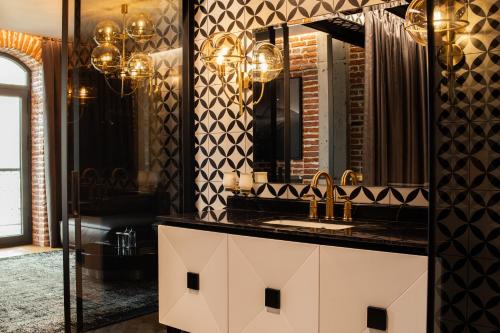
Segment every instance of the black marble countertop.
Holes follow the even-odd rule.
[[[225,210],[186,214],[157,216],[158,225],[165,225],[225,233],[308,243],[391,252],[421,255],[427,255],[427,223],[418,222],[365,220],[355,220],[351,222],[335,221],[326,223],[354,225],[352,228],[341,230],[333,230],[305,227],[295,227],[280,225],[263,224],[262,222],[279,219],[298,220],[317,222],[319,220],[310,220],[302,215],[238,209],[229,209]]]

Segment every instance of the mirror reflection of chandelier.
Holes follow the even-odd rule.
[[[91,62],[95,69],[104,74],[107,85],[116,93],[121,95],[122,97],[133,94],[137,89],[140,83],[146,80],[150,80],[153,74],[153,61],[151,57],[145,53],[137,52],[127,55],[126,50],[126,44],[129,39],[139,43],[144,42],[152,38],[155,32],[155,27],[150,17],[143,13],[128,15],[128,5],[124,3],[121,7],[122,19],[122,26],[111,20],[105,20],[98,23],[95,28],[94,33],[94,39],[97,45],[93,50],[91,56]],[[119,91],[112,86],[109,79],[121,79],[121,86]],[[130,82],[130,88],[126,89],[126,82]],[[117,46],[121,46],[121,51]]]

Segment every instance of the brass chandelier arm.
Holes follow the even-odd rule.
[[[265,87],[265,83],[263,81],[261,84],[261,88],[259,97],[256,102],[255,100],[253,103],[253,105],[257,105],[258,104],[262,101],[264,94]],[[254,85],[255,84],[252,84],[252,88]]]
[[[219,78],[221,79],[223,91],[225,95],[228,99],[231,102],[241,106],[242,102],[241,98],[237,98],[241,96],[237,95],[239,96],[234,96],[234,94],[231,98],[231,95],[230,97],[227,91],[227,87],[229,83],[225,78],[226,77],[222,76]]]
[[[153,60],[149,55],[143,52],[132,52],[128,57],[127,52],[127,42],[129,38],[138,43],[151,38],[154,34],[154,25],[150,18],[142,13],[135,16],[128,17],[128,4],[122,4],[121,9],[121,27],[112,20],[103,21],[97,24],[94,36],[98,46],[93,49],[91,56],[91,62],[95,69],[104,74],[107,86],[115,93],[122,97],[131,95],[136,92],[139,86],[138,82],[148,78],[150,81],[153,74]],[[148,27],[147,34],[142,30],[131,34],[127,25],[136,26],[139,22]],[[120,88],[116,88],[111,84],[109,78],[116,76],[120,81]],[[127,82],[132,81],[132,91],[127,90]],[[151,92],[151,80],[149,89]],[[111,62],[111,66],[107,65]],[[108,69],[111,68],[112,72]]]
[[[110,83],[107,75],[104,75],[105,81],[108,87],[116,94],[118,94],[122,96],[122,97],[129,96],[133,94],[137,91],[138,87],[138,85],[137,85],[129,92],[125,93],[123,90],[123,79],[121,80],[122,82],[122,86],[121,84],[122,90],[121,92],[115,89]]]

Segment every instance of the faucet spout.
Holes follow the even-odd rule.
[[[311,186],[313,189],[317,188],[320,177],[324,177],[326,181],[327,188],[326,207],[325,220],[334,220],[334,205],[335,201],[334,192],[334,182],[331,176],[327,172],[323,171],[318,171],[313,177],[311,182]]]
[[[358,185],[358,181],[362,181],[362,175],[359,173],[355,172],[352,170],[345,170],[341,178],[341,186],[346,186],[348,181],[350,178],[352,186],[353,185]]]

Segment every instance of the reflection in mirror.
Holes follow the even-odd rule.
[[[427,139],[426,80],[426,66],[425,49],[414,42],[404,29],[403,21],[405,7],[394,10],[388,4],[374,7],[363,13],[346,16],[338,14],[327,19],[286,27],[288,42],[283,46],[283,27],[254,31],[254,40],[271,39],[288,54],[284,76],[270,89],[266,90],[265,103],[254,106],[254,171],[269,171],[271,181],[298,183],[309,183],[313,175],[319,170],[327,170],[339,184],[346,169],[355,171],[364,186],[424,186],[428,183],[427,174]],[[289,93],[289,107],[285,107],[285,93]]]
[[[284,177],[284,149],[283,140],[284,134],[283,91],[284,74],[282,71],[279,76],[274,80],[265,84],[266,86],[262,98],[259,103],[255,104],[253,108],[254,126],[254,167],[255,171],[263,171],[268,172],[268,181],[275,182],[283,181]],[[254,32],[254,36],[255,42],[268,42],[277,46],[283,51],[283,30],[278,27],[270,27],[265,29]],[[262,88],[262,83],[256,82],[253,85],[254,99],[257,100]]]

